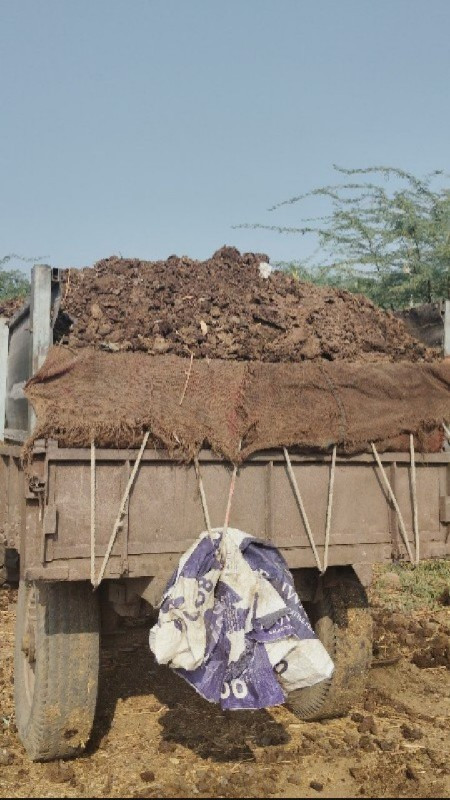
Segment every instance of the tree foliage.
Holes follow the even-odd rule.
[[[265,228],[283,233],[314,234],[318,239],[321,262],[317,264],[317,255],[304,263],[280,264],[302,278],[363,292],[384,307],[400,308],[412,304],[440,299],[449,296],[450,282],[450,190],[441,186],[443,182],[443,171],[435,171],[421,178],[397,168],[380,166],[361,169],[346,169],[335,166],[336,171],[344,178],[341,183],[318,188],[308,193],[294,197],[274,206],[271,211],[302,202],[311,197],[325,198],[330,210],[328,214],[312,219],[304,219],[299,227],[286,227],[278,225],[250,225],[242,227]]]
[[[9,254],[0,258],[0,301],[14,297],[22,297],[26,296],[30,289],[30,284],[28,279],[24,273],[18,269],[4,269],[8,265],[13,261],[20,261],[25,262],[35,259],[30,259],[24,258],[15,254]]]

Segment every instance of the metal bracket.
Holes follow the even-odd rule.
[[[28,484],[28,489],[26,493],[26,499],[36,499],[43,500],[45,494],[46,486],[46,481],[36,475],[32,475],[29,479]]]
[[[46,508],[43,516],[42,537],[42,565],[53,560],[53,543],[57,535],[58,517],[57,509],[55,505],[51,505]]]
[[[450,496],[440,496],[440,521],[445,524],[450,524]]]

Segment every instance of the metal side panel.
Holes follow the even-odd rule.
[[[194,468],[154,459],[142,461],[105,575],[110,577],[152,575],[160,562],[182,554],[205,527]],[[42,510],[42,523],[34,526],[41,540],[28,549],[27,567],[43,577],[62,573],[89,578],[90,540],[90,464],[85,450],[83,461],[64,460],[63,452],[54,460],[49,452],[45,504]],[[395,538],[395,517],[374,465],[368,461],[339,459],[336,470],[329,556],[329,565],[370,563],[389,560],[394,551],[404,558],[405,549],[401,539]],[[273,543],[283,551],[291,567],[311,566],[315,564],[303,522],[292,491],[284,463],[266,457],[246,463],[239,471],[232,503],[230,525]],[[437,458],[417,465],[417,491],[422,558],[450,554],[449,527],[443,516],[446,507],[442,500],[448,489],[448,458]],[[132,465],[129,451],[123,451],[123,460],[98,460],[96,467],[96,562],[98,570],[109,540]],[[296,460],[293,467],[320,555],[323,550],[330,466],[324,461]],[[203,462],[201,468],[212,525],[219,527],[223,524],[231,476],[230,466],[212,459]],[[391,462],[391,471],[395,478],[395,490],[411,543],[413,543],[410,474],[408,464]]]
[[[0,453],[0,542],[4,542],[9,548],[18,548],[21,531],[24,524],[25,507],[24,478],[20,457],[16,448],[12,448],[10,453],[5,446]]]

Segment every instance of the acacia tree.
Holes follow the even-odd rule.
[[[421,178],[395,167],[370,167],[362,169],[346,169],[335,166],[336,171],[344,177],[341,183],[322,187],[279,203],[270,210],[275,211],[287,205],[298,204],[312,197],[323,197],[331,208],[327,214],[313,219],[303,219],[299,227],[288,227],[280,225],[247,225],[242,227],[264,228],[284,233],[313,234],[318,238],[321,261],[317,264],[317,256],[304,264],[279,264],[303,278],[348,288],[366,293],[382,306],[395,308],[450,296],[450,189],[435,185],[443,182],[443,171],[435,171]]]
[[[15,254],[8,254],[0,259],[0,300],[16,297],[23,297],[29,292],[30,284],[26,276],[18,269],[5,269],[6,265],[13,261],[17,261],[25,262],[35,260],[22,257]]]

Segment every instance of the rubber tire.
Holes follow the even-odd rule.
[[[15,652],[15,698],[16,722],[20,738],[32,761],[45,761],[76,756],[83,750],[90,736],[95,712],[98,685],[100,630],[98,599],[89,584],[80,582],[54,583],[20,581],[16,623]],[[34,590],[36,594],[35,654],[34,687],[28,694],[25,673],[26,657],[22,649],[29,595]]]
[[[368,606],[367,594],[359,581],[354,574],[321,588],[317,602],[304,604],[314,630],[332,658],[335,666],[331,679],[304,689],[297,690],[289,694],[287,703],[296,716],[304,720],[316,720],[344,715],[362,699],[372,658],[372,621]]]

